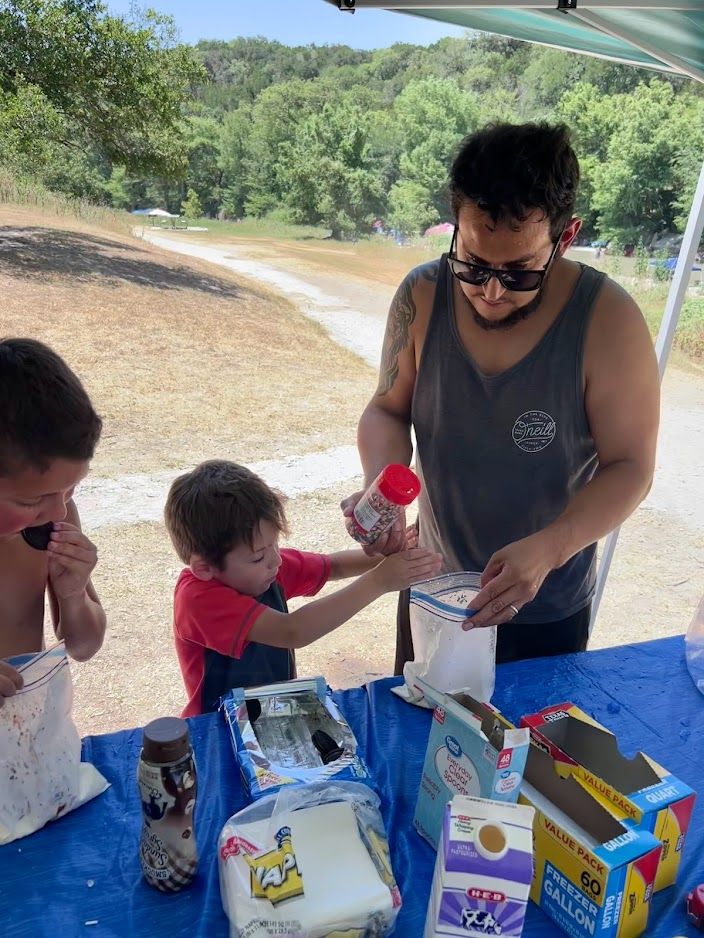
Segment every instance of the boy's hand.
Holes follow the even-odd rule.
[[[23,679],[20,673],[13,667],[4,661],[0,660],[0,707],[2,707],[6,698],[14,696],[17,691],[23,687]]]
[[[91,574],[97,562],[97,550],[95,546],[77,526],[65,522],[54,523],[54,528],[48,548],[49,560],[49,578],[53,592],[59,602],[83,597]]]
[[[408,588],[414,583],[433,577],[440,572],[442,563],[442,556],[427,549],[416,547],[388,556],[374,569],[373,573],[379,576],[385,592],[400,591]]]
[[[390,528],[379,536],[373,543],[368,545],[360,543],[360,546],[368,556],[391,555],[408,547],[405,514],[405,510],[402,509]],[[340,506],[345,518],[345,526],[351,537],[354,527],[351,519],[356,505],[364,493],[363,489],[342,500]]]

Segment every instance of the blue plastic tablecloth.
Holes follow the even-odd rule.
[[[84,935],[88,938],[111,936],[215,938],[229,934],[220,899],[216,855],[217,836],[225,820],[246,804],[223,718],[210,714],[190,720],[199,776],[196,831],[202,859],[198,879],[179,895],[161,895],[141,881],[137,854],[141,817],[136,781],[136,765],[141,744],[141,730],[130,730],[84,740],[84,758],[92,761],[111,783],[109,790],[87,805],[33,835],[0,848],[0,935],[4,938]],[[513,720],[550,704],[570,700],[617,733],[622,751],[629,756],[641,749],[696,790],[704,774],[704,698],[694,687],[684,664],[682,636],[558,658],[519,662],[498,667],[494,704]],[[394,934],[403,938],[421,938],[434,863],[434,852],[411,828],[431,714],[404,703],[389,691],[397,679],[386,679],[335,694],[337,701],[354,730],[382,798],[382,809],[390,840],[392,860],[404,901]],[[700,934],[686,924],[683,902],[687,891],[704,879],[704,796],[694,809],[678,884],[654,896],[648,934],[670,938]],[[523,935],[544,938],[561,933],[531,902]]]

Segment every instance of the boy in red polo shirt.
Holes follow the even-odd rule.
[[[245,467],[226,461],[212,460],[177,478],[171,486],[165,509],[166,526],[177,554],[186,565],[176,584],[174,602],[174,632],[176,648],[189,701],[182,716],[217,710],[219,698],[232,687],[247,687],[295,678],[294,651],[333,631],[382,594],[401,590],[440,572],[441,556],[417,547],[384,558],[368,556],[359,548],[326,555],[279,547],[279,536],[288,532],[281,498],[261,479]],[[315,595],[329,579],[352,578],[356,580],[336,592],[289,613],[287,598]]]

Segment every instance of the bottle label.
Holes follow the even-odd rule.
[[[192,757],[188,756],[175,765],[157,766],[140,760],[138,770],[138,780],[144,820],[140,845],[140,861],[145,880],[162,891],[174,892],[188,884],[195,876],[197,865],[197,852],[193,826],[193,816],[197,791],[195,765]]]
[[[354,516],[357,523],[362,530],[368,533],[376,524],[379,520],[381,516],[379,512],[375,510],[367,499],[363,499],[354,507]]]

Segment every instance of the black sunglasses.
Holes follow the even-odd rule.
[[[448,264],[453,275],[460,281],[477,286],[482,286],[488,283],[492,277],[496,278],[504,289],[515,292],[534,292],[540,288],[551,264],[554,259],[565,229],[560,234],[544,267],[539,270],[511,269],[497,269],[490,267],[459,260],[455,255],[455,250],[458,226],[455,227],[448,257]]]

